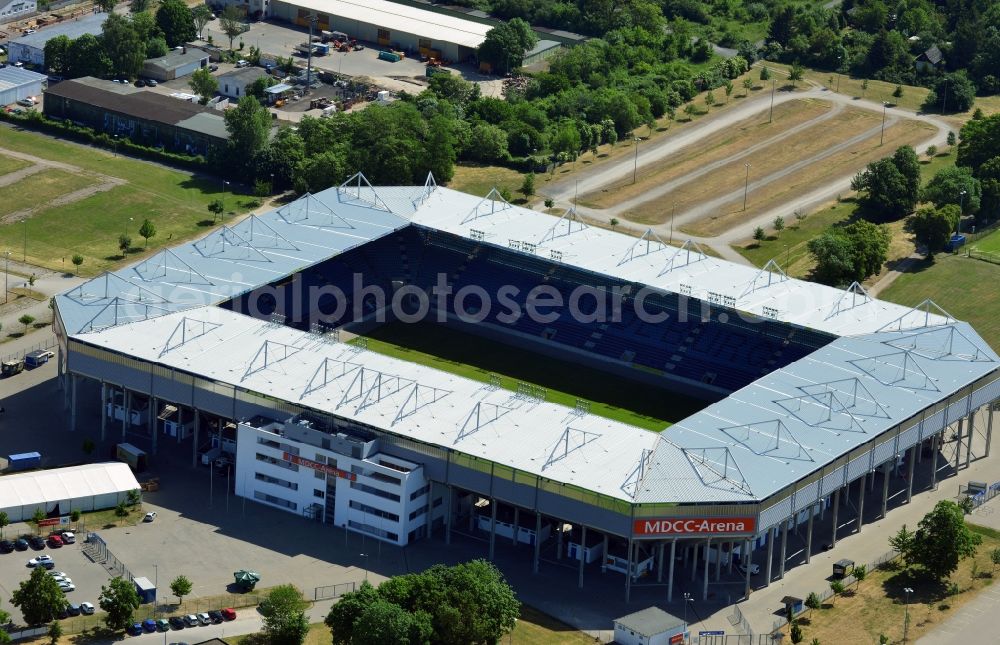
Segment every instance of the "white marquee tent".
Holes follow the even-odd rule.
[[[89,511],[115,507],[121,501],[125,500],[129,491],[141,488],[127,464],[116,462],[107,462],[0,476],[0,511],[6,512],[11,522],[26,521],[32,517],[36,508],[40,508],[48,515],[67,515],[74,509]]]

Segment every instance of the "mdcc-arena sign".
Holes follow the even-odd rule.
[[[633,527],[634,534],[651,536],[662,535],[747,534],[755,533],[756,521],[755,517],[731,517],[729,518],[664,518],[635,520]]]

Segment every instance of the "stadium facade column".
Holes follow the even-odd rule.
[[[629,537],[628,546],[627,566],[625,579],[626,593],[626,603],[630,603],[631,587],[632,575],[634,556],[634,541],[632,537]]]
[[[970,467],[972,450],[972,444],[974,436],[975,417],[979,410],[971,411],[968,420],[968,430],[966,447],[965,468],[967,469]]]
[[[535,534],[533,548],[534,546],[533,561],[533,573],[538,574],[540,570],[540,550],[541,540],[540,536],[542,523],[542,516],[540,512],[536,512]]]
[[[744,598],[749,598],[751,587],[751,577],[753,548],[753,540],[746,540],[744,545],[745,551],[745,561],[741,557],[741,563],[745,564],[746,568],[745,575],[745,589]]]
[[[932,437],[932,467],[931,490],[937,490],[938,486],[937,482],[938,462],[938,440],[939,434],[935,433]]]
[[[838,518],[840,502],[841,489],[839,487],[834,493],[834,497],[832,505],[832,525],[831,548],[836,547],[838,527]]]
[[[736,541],[729,541],[729,555],[727,567],[727,573],[731,574],[732,573],[734,557],[734,552],[736,545]]]
[[[867,480],[868,473],[866,471],[859,480],[860,485],[859,488],[858,511],[856,531],[860,533],[863,522],[863,518],[865,494],[866,492],[864,488]]]
[[[125,440],[127,428],[130,422],[131,393],[127,388],[123,386],[123,407],[122,430],[122,439]]]
[[[693,546],[692,560],[691,567],[691,580],[692,582],[696,580],[697,571],[698,567],[698,555],[700,546],[700,542],[696,542]]]
[[[675,568],[676,554],[677,538],[675,538],[671,541],[670,554],[670,559],[668,569],[668,582],[667,601],[668,603],[672,602],[674,572]]]
[[[882,466],[883,482],[882,490],[881,513],[880,518],[884,519],[887,514],[887,510],[888,494],[890,474],[891,470],[894,465],[892,460],[888,461]]]
[[[453,496],[453,487],[450,485],[446,485],[446,491],[447,499],[445,503],[446,510],[445,515],[445,541],[446,545],[450,545],[451,541],[451,534],[452,516],[454,511]],[[538,540],[536,532],[536,543]]]
[[[665,546],[665,542],[660,542],[658,546],[657,569],[657,582],[662,584],[663,570],[663,566]]]
[[[779,579],[783,579],[785,574],[786,561],[787,557],[787,542],[788,526],[792,519],[791,517],[782,521],[780,554],[779,571]]]
[[[810,564],[812,546],[813,528],[816,505],[809,506],[809,516],[807,521],[806,536],[805,559],[805,564]]]
[[[921,444],[919,442],[910,447],[910,453],[907,459],[908,465],[906,503],[909,504],[912,499],[912,494],[914,477],[916,456],[921,452],[918,448]]]
[[[987,430],[984,457],[989,457],[991,444],[991,440],[993,420],[994,410],[993,411],[994,402],[989,402],[986,407],[987,421]]]
[[[151,451],[154,456],[157,452],[158,431],[157,422],[158,399],[151,395],[149,400],[148,419],[148,430],[151,436]]]
[[[193,424],[194,432],[193,445],[195,446],[199,445],[199,437],[201,430],[201,412],[196,408],[192,407],[193,415]],[[195,465],[197,465],[197,455],[196,451],[193,460]],[[220,438],[219,436],[220,446],[222,441],[221,432],[221,427],[220,430]],[[182,408],[179,407],[179,415]],[[179,431],[178,436],[182,433]]]
[[[773,543],[776,536],[776,532],[774,527],[770,527],[768,530],[767,541],[766,539],[767,544],[766,575],[765,586],[769,586],[772,579],[773,554],[774,555]]]
[[[69,430],[72,432],[76,431],[77,425],[77,405],[78,401],[77,394],[79,376],[76,374],[70,374],[70,388],[71,392],[70,396],[71,400],[70,411],[70,417]]]
[[[556,559],[561,561],[563,546],[563,531],[564,523],[561,519],[557,521],[557,548]]]
[[[497,502],[495,498],[491,498],[490,501],[491,517],[490,526],[489,549],[489,559],[491,562],[494,560],[495,548],[497,506]]]
[[[584,568],[586,559],[585,557],[587,530],[587,528],[584,524],[581,528],[581,542],[580,546],[577,550],[577,556],[579,560],[578,569],[578,587],[582,589],[584,585]]]
[[[514,506],[514,517],[512,534],[512,543],[515,548],[518,544],[519,524],[519,512],[520,510],[518,506]]]
[[[704,578],[703,583],[703,601],[707,601],[709,580],[709,559],[708,555],[710,551],[711,543],[711,538],[709,537],[706,542],[705,549],[705,557],[703,573]]]
[[[102,442],[106,439],[107,417],[107,383],[102,380],[101,383],[101,393],[100,416],[101,420],[100,425],[100,437]]]
[[[603,553],[601,571],[602,573],[606,573],[607,569],[606,564],[609,545],[609,536],[605,532],[603,540]]]
[[[956,437],[955,462],[955,469],[956,471],[960,468],[961,460],[962,436],[963,435],[965,418],[964,417],[959,419]]]
[[[720,541],[718,547],[718,552],[716,560],[715,575],[715,579],[717,583],[721,577],[721,563],[723,555],[723,547],[725,546],[725,542]]]

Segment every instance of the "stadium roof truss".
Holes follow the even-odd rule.
[[[222,227],[193,242],[162,250],[124,270],[103,274],[55,298],[60,323],[75,340],[284,401],[528,472],[634,503],[745,503],[762,501],[914,419],[974,384],[981,391],[998,372],[998,355],[970,328],[928,300],[913,308],[873,299],[857,282],[844,290],[789,278],[773,260],[760,270],[709,257],[695,242],[667,245],[652,228],[638,238],[585,224],[573,209],[559,218],[509,204],[494,188],[484,199],[437,186],[431,175],[422,186],[374,187],[359,173],[339,186]],[[538,388],[500,389],[498,381],[484,384],[338,342],[338,335],[320,327],[307,332],[233,313],[218,304],[410,225],[508,249],[508,240],[536,240],[508,250],[547,258],[628,283],[694,298],[827,335],[835,339],[803,359],[781,367],[658,434],[550,402]]]

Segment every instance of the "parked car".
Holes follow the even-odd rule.
[[[157,628],[156,622],[151,618],[143,621],[142,626],[145,632],[155,632]]]
[[[66,531],[61,534],[61,539],[64,544],[75,544],[75,533],[68,531]]]
[[[64,606],[59,612],[57,615],[59,619],[64,619],[69,617],[69,613],[68,606]]]
[[[213,624],[218,624],[223,622],[223,617],[220,611],[216,610],[208,611],[208,616]]]
[[[224,619],[228,621],[235,619],[237,615],[235,611],[231,608],[226,608],[221,610],[221,613]]]
[[[184,617],[185,626],[189,627],[199,626],[199,620],[194,614],[190,614]]]
[[[128,634],[135,636],[141,635],[143,632],[142,623],[133,623],[127,628]]]
[[[0,540],[0,553],[11,553],[14,549],[14,543],[8,540]]]
[[[64,576],[54,576],[53,579],[59,584],[67,583],[72,584],[72,579],[68,577]]]
[[[30,98],[24,98],[17,101],[17,104],[26,107],[33,107],[35,104],[34,100]]]
[[[62,548],[63,544],[62,538],[58,535],[53,535],[48,538],[47,543],[50,548]]]
[[[214,72],[218,71],[219,68],[217,64],[210,64],[209,67],[210,72]]]
[[[66,572],[50,570],[47,574],[55,578],[64,578],[68,579],[69,575]]]
[[[52,562],[52,557],[47,554],[42,554],[31,559],[27,561],[27,566],[32,568],[41,565],[46,562]]]
[[[185,628],[185,622],[183,618],[178,616],[173,616],[168,619],[168,622],[171,628],[178,630]]]
[[[244,59],[240,59],[235,65],[236,68],[245,68],[250,66],[250,62]]]
[[[157,513],[154,511],[150,512],[147,512],[144,517],[143,520],[145,522],[152,522],[156,519]]]
[[[71,581],[64,581],[58,583],[60,589],[65,593],[75,591],[76,587]]]
[[[81,607],[79,604],[71,603],[67,605],[67,609],[70,616],[77,616],[81,614]]]
[[[15,549],[19,551],[24,551],[28,549],[29,545],[28,541],[23,538],[18,538],[14,543]]]
[[[142,79],[138,79],[137,81],[136,79],[135,86],[138,87],[144,87],[146,86],[146,82]]]
[[[201,613],[197,614],[197,619],[200,625],[204,626],[211,624],[211,620],[208,613]]]
[[[92,603],[88,602],[82,602],[80,605],[81,613],[85,615],[93,615],[95,612],[95,607]]]
[[[36,33],[36,30],[32,28],[28,28],[23,31],[24,36],[25,35],[30,35]]]
[[[156,622],[157,630],[164,632],[169,631],[170,627],[169,622],[165,619],[160,618]]]
[[[158,83],[155,79],[146,79],[145,84],[149,87],[155,87],[159,84]]]
[[[760,573],[760,569],[759,565],[755,564],[750,564],[750,575],[757,575]],[[740,564],[737,568],[739,572],[745,576],[747,573],[747,568],[745,564]]]
[[[45,545],[45,540],[39,536],[31,536],[29,539],[29,543],[33,549],[38,550],[44,549]]]

